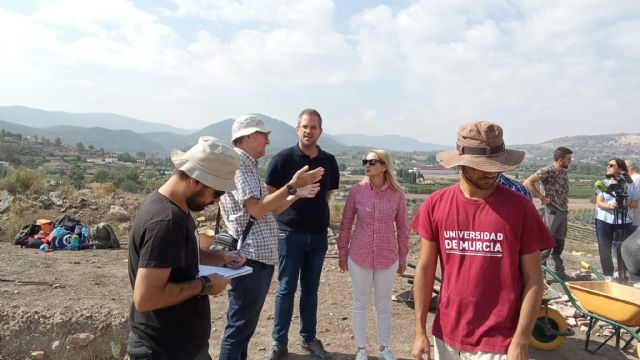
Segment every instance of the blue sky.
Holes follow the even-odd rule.
[[[323,113],[325,131],[332,133],[398,134],[433,143],[453,144],[458,124],[479,119],[494,120],[503,126],[507,143],[536,143],[563,136],[640,131],[640,4],[637,0],[621,1],[566,0],[550,1],[511,1],[489,0],[466,1],[282,0],[207,0],[143,1],[112,0],[0,1],[0,105],[19,105],[70,112],[111,112],[184,128],[201,128],[215,122],[253,112],[261,112],[294,125],[299,110],[311,106]]]

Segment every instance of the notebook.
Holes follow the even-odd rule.
[[[252,273],[253,269],[249,266],[245,266],[235,269],[223,267],[215,266],[203,265],[199,265],[199,276],[204,276],[212,274],[218,274],[228,279],[234,278],[240,276]]]

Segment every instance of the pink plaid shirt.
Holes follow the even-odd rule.
[[[385,184],[379,192],[374,191],[370,182],[366,179],[351,187],[343,212],[339,236],[337,241],[340,260],[346,260],[349,256],[358,266],[368,269],[386,269],[393,265],[397,259],[398,263],[406,264],[408,251],[408,242],[409,220],[404,193]],[[355,229],[352,234],[354,219],[356,219]]]

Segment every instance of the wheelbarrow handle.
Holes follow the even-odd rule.
[[[581,266],[586,269],[590,271],[600,280],[605,280],[601,273],[587,262],[585,261],[581,261]]]

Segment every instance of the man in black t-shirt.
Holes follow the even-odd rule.
[[[130,308],[128,351],[130,359],[210,359],[208,348],[211,321],[208,295],[214,295],[223,291],[228,284],[228,280],[216,275],[198,276],[198,263],[213,265],[237,263],[244,264],[244,256],[238,257],[233,253],[201,251],[199,247],[197,229],[189,211],[202,211],[205,207],[214,203],[226,191],[235,190],[234,176],[239,164],[239,158],[235,151],[214,137],[201,137],[196,145],[186,152],[173,150],[171,156],[175,169],[170,178],[155,192],[148,196],[140,207],[133,223],[129,238],[129,275],[133,293],[133,302]]]
[[[315,109],[305,109],[300,113],[296,130],[298,137],[298,143],[292,147],[283,150],[274,156],[267,170],[266,176],[267,192],[272,193],[284,187],[288,187],[292,195],[296,193],[287,182],[297,170],[306,165],[312,170],[320,167],[324,168],[324,174],[319,182],[321,188],[315,197],[298,200],[277,216],[279,232],[279,270],[278,277],[279,285],[275,303],[274,326],[272,333],[273,342],[271,347],[264,356],[264,360],[275,360],[283,357],[288,351],[288,332],[292,317],[296,289],[299,280],[301,289],[300,300],[300,333],[302,349],[309,352],[314,359],[325,359],[325,351],[321,342],[316,337],[318,290],[324,258],[328,247],[327,230],[329,223],[329,209],[328,202],[333,191],[339,187],[339,170],[334,156],[320,149],[317,142],[322,132],[322,118]]]

